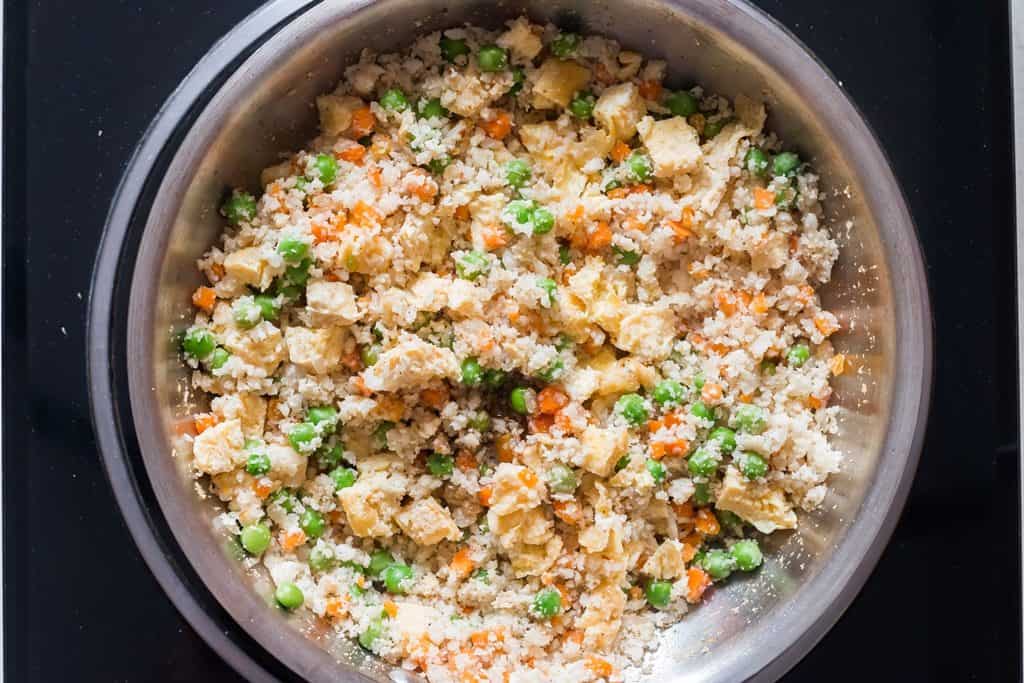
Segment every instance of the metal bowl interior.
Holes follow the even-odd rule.
[[[709,0],[587,2],[562,0],[495,3],[470,0],[325,1],[308,7],[277,0],[266,7],[297,12],[277,31],[257,37],[237,28],[225,41],[249,41],[255,49],[188,118],[182,110],[161,113],[188,121],[163,153],[164,161],[136,157],[130,170],[155,189],[145,201],[127,208],[145,222],[137,250],[118,244],[103,246],[119,264],[121,281],[131,273],[124,356],[96,355],[92,366],[123,362],[131,400],[132,427],[160,510],[184,555],[226,611],[272,655],[308,680],[385,679],[396,674],[346,641],[335,640],[301,617],[287,617],[269,605],[270,584],[265,576],[244,573],[209,524],[220,508],[214,499],[199,500],[176,452],[175,426],[204,399],[192,395],[172,338],[191,316],[189,294],[201,281],[194,262],[216,239],[223,225],[216,209],[227,186],[258,186],[259,170],[312,136],[315,126],[314,96],[331,89],[361,49],[398,50],[421,33],[469,21],[493,27],[518,14],[616,38],[628,48],[667,60],[672,86],[697,82],[730,97],[742,92],[767,101],[770,127],[816,166],[827,192],[826,210],[843,249],[831,283],[824,289],[825,304],[842,319],[844,332],[834,340],[857,369],[835,380],[835,399],[842,408],[841,430],[834,442],[847,458],[822,509],[803,518],[798,532],[772,537],[766,566],[758,573],[727,585],[663,636],[655,663],[645,679],[683,681],[773,679],[794,664],[834,623],[870,572],[899,514],[916,465],[930,385],[931,332],[928,296],[916,235],[902,195],[874,136],[832,78],[796,40],[764,15],[740,2]],[[95,348],[109,350],[109,308],[93,303],[91,327]]]

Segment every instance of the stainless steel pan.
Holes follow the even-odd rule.
[[[921,253],[904,199],[875,137],[830,74],[786,30],[739,0],[556,0],[494,3],[469,0],[338,0],[313,3],[273,0],[228,34],[185,80],[160,113],[129,166],[113,206],[97,262],[90,308],[90,371],[95,425],[112,484],[133,534],[154,573],[188,619],[236,668],[252,679],[270,678],[268,660],[224,627],[225,613],[290,671],[310,680],[386,679],[389,670],[346,642],[333,641],[300,617],[287,617],[269,605],[267,579],[243,574],[209,524],[219,507],[211,500],[200,501],[173,456],[176,422],[187,415],[192,399],[171,337],[190,314],[189,293],[200,281],[193,261],[213,243],[222,225],[216,209],[226,185],[257,185],[259,169],[310,137],[315,125],[314,96],[331,88],[361,48],[398,49],[420,33],[468,21],[493,26],[524,11],[533,17],[615,37],[627,47],[668,60],[673,83],[699,82],[730,97],[740,92],[762,96],[769,103],[769,125],[816,165],[828,190],[827,208],[842,241],[842,256],[823,298],[845,324],[836,346],[853,360],[856,371],[838,378],[835,396],[845,413],[837,443],[848,459],[821,511],[805,518],[798,533],[774,538],[767,565],[755,575],[728,585],[664,636],[650,680],[700,681],[772,680],[790,668],[834,623],[870,573],[899,516],[916,465],[929,396],[931,365],[931,320]],[[220,608],[202,602],[212,594]],[[206,588],[188,583],[198,575]]]

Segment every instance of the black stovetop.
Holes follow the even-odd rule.
[[[10,681],[233,681],[236,677],[183,621],[148,572],[122,523],[94,447],[85,385],[83,329],[91,266],[109,201],[132,149],[163,100],[210,45],[259,0],[176,0],[172,2],[35,0],[5,3],[4,32],[3,356],[4,670]],[[846,615],[786,681],[943,680],[1019,680],[1018,453],[1007,7],[1002,3],[869,0],[849,4],[816,0],[762,0],[757,3],[795,32],[832,70],[878,132],[905,190],[924,243],[936,312],[936,380],[931,422],[917,478],[901,523],[875,572]]]

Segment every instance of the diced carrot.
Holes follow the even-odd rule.
[[[458,450],[456,457],[455,462],[460,471],[467,472],[474,470],[479,466],[476,458],[473,453],[465,449]]]
[[[332,597],[327,599],[325,606],[325,613],[329,616],[333,618],[341,617],[345,611],[345,600],[341,597]]]
[[[461,578],[466,578],[475,567],[475,564],[471,557],[470,549],[467,547],[459,550],[453,557],[449,567],[452,573]]]
[[[690,567],[687,571],[687,591],[686,600],[692,604],[699,601],[706,590],[711,584],[711,580],[708,574],[700,568],[694,567]]]
[[[610,156],[615,162],[620,163],[630,154],[631,150],[629,146],[623,141],[616,142],[611,151]]]
[[[659,460],[667,456],[685,456],[689,449],[689,443],[686,439],[678,438],[669,440],[657,440],[651,441],[652,459]]]
[[[266,499],[273,490],[273,483],[266,476],[253,481],[252,488],[253,492],[262,500]]]
[[[201,286],[195,290],[192,296],[192,301],[193,305],[202,310],[207,312],[211,312],[216,302],[216,293],[214,289],[209,287]]]
[[[582,511],[579,505],[575,500],[567,501],[556,500],[552,502],[552,511],[559,519],[568,524],[575,525],[581,521],[582,517]]]
[[[382,169],[378,166],[374,166],[367,171],[367,174],[371,182],[377,189],[381,189],[383,187],[382,178]]]
[[[398,605],[392,601],[386,599],[383,603],[383,610],[387,613],[389,617],[394,618],[398,615]]]
[[[846,356],[843,354],[837,354],[831,358],[828,363],[829,368],[832,374],[836,376],[841,375],[844,373],[846,366]]]
[[[612,236],[612,231],[608,223],[604,221],[598,221],[590,232],[587,246],[589,251],[593,252],[597,252],[607,248],[611,244]]]
[[[750,308],[755,314],[762,315],[768,312],[769,307],[766,296],[762,293],[757,293],[752,299]]]
[[[478,499],[481,504],[486,507],[490,506],[493,490],[491,486],[482,487],[478,493]]]
[[[543,414],[555,414],[569,403],[569,398],[567,394],[556,386],[548,385],[537,394],[537,406],[539,411]]]
[[[465,670],[459,672],[459,677],[460,683],[481,683],[481,678],[476,674],[471,671]]]
[[[663,459],[667,452],[666,444],[662,441],[651,441],[651,455],[652,459],[657,460]]]
[[[609,678],[613,672],[613,667],[608,661],[595,655],[591,655],[586,659],[585,666],[596,676],[602,678]]]
[[[700,508],[696,514],[695,528],[702,534],[708,536],[716,536],[720,531],[720,525],[715,515],[707,508]]]
[[[710,404],[716,404],[722,400],[723,392],[721,385],[714,382],[705,382],[701,391],[701,397],[703,402]]]
[[[613,199],[621,199],[636,194],[640,194],[648,192],[651,190],[651,186],[644,184],[635,184],[625,187],[621,187],[610,190],[606,193],[606,197]]]
[[[375,119],[371,109],[367,106],[353,111],[350,127],[350,131],[355,138],[362,138],[369,134],[373,131],[375,124]]]
[[[373,393],[373,391],[367,387],[363,378],[361,375],[356,375],[350,378],[356,392],[363,396],[370,397]]]
[[[220,417],[213,413],[202,413],[194,416],[193,421],[194,427],[197,434],[202,434],[205,430],[214,426],[220,422]]]
[[[694,517],[695,512],[693,504],[689,501],[683,503],[677,504],[673,506],[677,519],[684,521],[688,521]]]
[[[646,223],[639,219],[639,217],[635,215],[628,215],[623,221],[623,226],[627,229],[642,232],[646,231],[647,227]]]
[[[215,283],[220,281],[225,275],[226,271],[223,265],[219,263],[214,263],[210,265],[211,276],[211,280]]]
[[[366,149],[363,145],[357,144],[348,147],[335,155],[339,158],[354,164],[361,165],[363,161],[366,153]]]
[[[538,478],[531,468],[524,468],[518,472],[517,477],[523,485],[529,488],[536,486]]]
[[[638,89],[641,96],[645,99],[651,101],[658,101],[661,95],[663,88],[662,84],[655,80],[645,80],[640,83]]]
[[[512,437],[508,434],[502,434],[497,437],[495,444],[499,461],[504,463],[513,462],[515,458],[515,452],[511,445]]]
[[[694,232],[681,221],[667,220],[666,223],[672,230],[674,234],[675,242],[681,244],[693,236]]]
[[[817,397],[812,395],[807,398],[807,406],[813,410],[818,410],[826,406],[828,402],[829,397]]]
[[[313,236],[314,244],[319,244],[329,240],[330,235],[329,228],[321,223],[313,222],[311,225],[311,232]]]
[[[606,194],[607,197],[611,199],[620,199],[628,196],[628,189],[624,187],[620,187],[609,190]]]
[[[698,550],[698,545],[694,545],[689,543],[683,542],[682,546],[681,555],[684,562],[688,563],[695,557]]]
[[[582,630],[574,629],[567,632],[565,636],[566,640],[567,640],[577,645],[582,645],[584,638],[584,634]]]
[[[430,178],[424,178],[422,182],[411,186],[411,192],[416,196],[423,201],[430,201],[437,195],[438,191],[437,185]]]
[[[838,326],[831,316],[820,315],[815,317],[813,321],[816,328],[826,337],[831,335],[838,330]]]
[[[460,205],[455,209],[454,214],[455,218],[462,221],[470,220],[470,210],[468,205]]]
[[[566,213],[566,219],[572,222],[576,222],[582,219],[584,215],[584,208],[582,204],[577,204],[573,210]]]
[[[789,236],[789,249],[790,255],[794,254],[798,251],[799,247],[799,238],[796,234]]]
[[[282,547],[286,552],[290,552],[306,542],[307,537],[304,531],[300,529],[285,532],[282,537],[280,542]]]
[[[774,193],[765,188],[757,187],[754,190],[754,205],[756,209],[762,210],[770,208],[774,203]]]
[[[739,402],[747,404],[751,403],[753,399],[753,395],[748,393],[741,393],[738,397]]]
[[[480,125],[489,137],[498,140],[502,140],[510,134],[512,127],[511,118],[507,112],[499,111],[492,120],[481,122]]]
[[[805,284],[800,286],[799,290],[798,299],[802,302],[806,304],[812,301],[815,293],[813,288],[809,285]]]
[[[528,426],[531,433],[545,433],[549,432],[554,423],[554,416],[544,413],[532,415],[528,418]]]
[[[644,596],[643,589],[638,586],[633,586],[629,588],[629,598],[633,600],[638,600]],[[637,563],[641,565],[642,567],[642,563]]]
[[[563,410],[558,412],[554,416],[554,425],[561,429],[564,432],[568,434],[575,433],[577,428],[572,418],[566,411]]]
[[[419,397],[423,403],[436,410],[441,410],[449,400],[449,393],[444,387],[440,388],[426,388],[421,391]]]
[[[509,238],[508,233],[503,227],[496,225],[488,225],[482,227],[480,232],[483,243],[486,250],[491,251],[504,247],[508,244]]]
[[[350,213],[350,217],[352,222],[362,226],[367,227],[378,224],[382,221],[382,217],[380,213],[372,207],[360,199],[352,209]]]
[[[734,297],[732,293],[725,290],[718,290],[714,296],[716,306],[729,318],[737,312],[737,305]]]

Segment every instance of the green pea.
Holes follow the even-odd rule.
[[[279,243],[277,251],[280,253],[286,262],[294,264],[301,262],[306,257],[309,247],[307,243],[292,237],[286,237]]]
[[[564,332],[560,332],[555,343],[556,349],[560,352],[566,351],[572,347],[575,342],[569,335]]]
[[[227,361],[231,355],[227,350],[222,347],[216,347],[209,358],[209,364],[210,368],[215,370],[221,368]]]
[[[764,410],[758,406],[751,404],[741,404],[734,412],[730,419],[730,425],[742,432],[754,434],[760,434],[764,432],[767,426],[767,419]]]
[[[648,155],[638,150],[632,152],[626,160],[626,165],[631,179],[641,183],[647,182],[651,177],[653,170],[652,162]]]
[[[810,348],[805,344],[797,344],[790,348],[786,356],[788,365],[795,368],[798,368],[805,364],[810,357]]]
[[[521,90],[526,77],[525,72],[521,67],[513,67],[512,73],[513,77],[513,84],[507,93],[510,95],[517,95]]]
[[[374,447],[378,450],[384,450],[388,449],[387,434],[395,425],[395,423],[388,421],[381,421],[375,428],[372,434],[372,439]]]
[[[645,595],[648,602],[651,606],[658,609],[662,609],[668,606],[671,599],[672,585],[671,581],[655,580],[648,581],[645,591]]]
[[[666,475],[666,471],[664,465],[659,461],[652,459],[648,459],[645,464],[647,470],[654,480],[655,484],[659,485],[664,482]]]
[[[384,549],[374,550],[371,556],[370,562],[367,569],[367,573],[373,577],[379,577],[386,568],[395,562],[394,558],[390,552]]]
[[[555,616],[561,612],[562,606],[561,594],[556,588],[548,587],[541,590],[535,595],[531,608],[531,612],[540,619],[549,619]]]
[[[432,174],[439,175],[443,174],[445,170],[452,162],[452,159],[449,155],[445,154],[444,155],[430,160],[427,164],[427,168]]]
[[[715,416],[713,410],[701,401],[699,400],[693,403],[690,410],[691,414],[700,418],[703,420],[713,422],[715,421]]]
[[[774,205],[783,210],[788,210],[792,208],[796,201],[797,197],[797,191],[791,187],[786,187],[777,191],[774,196]]]
[[[569,109],[573,116],[582,120],[589,120],[592,116],[596,101],[595,96],[589,91],[580,91],[575,94],[569,105]]]
[[[800,159],[798,155],[792,152],[783,152],[773,157],[771,166],[773,176],[777,177],[790,175],[796,171],[800,164]]]
[[[400,112],[404,111],[409,107],[409,103],[403,91],[398,88],[390,88],[380,97],[380,104],[385,110]]]
[[[727,551],[720,549],[714,549],[707,552],[703,562],[703,567],[713,580],[722,580],[728,577],[732,572],[735,567],[735,561]]]
[[[618,180],[613,178],[604,183],[602,187],[602,191],[606,193],[619,188],[622,187],[622,183]]]
[[[560,463],[556,463],[547,471],[547,478],[551,489],[558,493],[570,493],[574,492],[578,485],[578,479],[572,468]]]
[[[634,251],[624,250],[614,245],[611,250],[617,255],[618,259],[617,261],[618,265],[635,266],[641,259],[641,255]]]
[[[693,476],[708,478],[714,476],[717,471],[719,463],[719,457],[708,448],[700,447],[690,456],[687,463],[689,472]]]
[[[698,103],[695,97],[687,91],[677,91],[669,94],[665,99],[664,103],[671,113],[676,116],[688,117],[698,112]]]
[[[308,558],[308,565],[315,571],[321,572],[328,571],[336,566],[336,561],[332,551],[322,546],[317,546],[312,549]]]
[[[286,267],[284,276],[287,281],[298,287],[304,287],[309,279],[309,270],[312,264],[312,260],[304,257],[299,263]]]
[[[676,405],[682,402],[686,393],[685,389],[682,384],[674,380],[669,379],[658,382],[655,386],[652,392],[652,399],[660,406],[665,406]]]
[[[271,462],[269,456],[265,453],[256,452],[250,454],[247,458],[245,468],[247,473],[254,476],[261,476],[267,474],[271,468]]]
[[[728,510],[724,510],[718,509],[716,514],[721,525],[726,526],[738,531],[742,529],[744,522],[738,515]]]
[[[703,372],[697,372],[694,376],[692,381],[695,389],[698,391],[700,391],[704,385],[705,379]]]
[[[337,175],[338,165],[337,161],[332,155],[321,153],[316,156],[314,163],[314,167],[319,178],[325,186],[334,182]]]
[[[310,179],[304,176],[296,176],[294,185],[295,189],[303,193],[307,192]]]
[[[543,207],[537,207],[533,213],[533,234],[537,235],[549,233],[553,228],[555,220],[554,215],[547,209]]]
[[[513,159],[507,163],[505,168],[507,184],[511,187],[517,189],[521,187],[531,180],[532,176],[532,169],[530,165],[527,161],[519,159]]]
[[[253,297],[254,303],[259,307],[262,318],[269,321],[276,321],[279,315],[280,307],[275,298],[267,295],[257,295]]]
[[[294,494],[288,490],[282,488],[275,492],[270,499],[270,503],[278,505],[287,512],[293,512],[296,501]]]
[[[554,382],[557,379],[564,373],[564,362],[561,358],[557,358],[536,374],[536,377],[540,380],[546,383]]]
[[[500,388],[506,378],[506,374],[503,370],[497,369],[488,369],[484,371],[483,383],[487,388],[492,390]]]
[[[294,449],[299,451],[308,450],[306,447],[317,435],[316,429],[314,425],[307,422],[303,422],[292,427],[288,434],[288,438],[290,443]]]
[[[449,112],[441,103],[439,98],[432,98],[427,100],[420,100],[418,103],[418,110],[421,118],[425,119],[444,118],[448,116]]]
[[[744,159],[745,166],[749,173],[758,177],[762,177],[766,175],[770,164],[767,154],[759,148],[752,146],[748,151]]]
[[[533,227],[532,223],[537,204],[531,200],[517,199],[509,202],[502,211],[501,216],[502,221],[511,228],[528,228],[532,231]]]
[[[485,253],[478,251],[470,251],[459,255],[455,260],[455,265],[456,273],[459,278],[472,281],[485,274],[490,270],[490,261]]]
[[[777,365],[775,362],[768,360],[763,360],[760,366],[760,370],[762,374],[769,376],[775,376],[777,369]]]
[[[528,415],[532,410],[535,399],[533,392],[529,389],[524,387],[516,387],[509,393],[509,403],[512,410],[517,413],[523,415]]]
[[[485,411],[480,410],[474,413],[468,418],[467,423],[470,428],[482,433],[486,432],[490,429],[491,421],[489,414]]]
[[[349,588],[349,594],[353,599],[357,599],[363,597],[366,591],[357,584],[352,584]]]
[[[711,501],[711,493],[710,486],[706,483],[698,482],[694,484],[695,488],[693,496],[694,503],[698,505],[708,505]]]
[[[427,470],[433,475],[440,478],[450,476],[454,470],[454,461],[452,457],[448,455],[437,453],[432,453],[427,459]]]
[[[631,460],[630,455],[624,455],[617,461],[614,467],[614,472],[619,472],[626,468],[629,464]]]
[[[449,62],[455,62],[456,58],[464,55],[468,55],[470,51],[465,39],[457,39],[442,37],[439,42],[442,58]]]
[[[237,225],[244,221],[250,221],[256,216],[257,210],[257,203],[254,197],[250,194],[243,191],[235,190],[221,208],[221,212],[232,224]]]
[[[481,47],[477,55],[477,60],[481,71],[486,72],[497,72],[506,69],[508,65],[508,56],[506,51],[496,45],[486,45]]]
[[[332,406],[319,406],[309,408],[306,415],[306,421],[316,425],[323,424],[322,430],[326,433],[330,433],[333,429],[338,419],[337,409]]]
[[[216,342],[212,334],[206,328],[198,327],[191,327],[185,334],[182,341],[182,346],[184,353],[191,357],[201,360],[211,355],[216,347]]]
[[[461,369],[461,382],[468,386],[477,386],[482,382],[483,376],[483,369],[478,360],[472,357],[468,357],[461,362],[460,371]]]
[[[620,415],[630,424],[637,427],[648,419],[648,412],[642,397],[639,394],[631,393],[621,396],[617,401],[614,409],[616,413]]]
[[[336,490],[341,490],[353,486],[357,478],[357,472],[353,469],[345,467],[339,467],[332,470],[329,475],[333,482]]]
[[[726,124],[730,122],[730,118],[720,118],[712,121],[707,121],[704,126],[703,135],[706,139],[711,139],[715,137],[719,134]]]
[[[763,477],[767,474],[769,467],[767,461],[759,454],[749,452],[739,453],[737,460],[740,470],[747,479],[753,480]]]
[[[552,54],[560,58],[564,58],[569,56],[575,52],[579,45],[580,41],[580,36],[574,33],[561,33],[551,41],[549,48]]]
[[[304,601],[304,596],[301,590],[296,584],[289,582],[285,582],[277,586],[275,593],[275,598],[279,605],[288,610],[292,610],[296,609],[302,605]]]
[[[549,278],[543,277],[537,279],[537,284],[545,293],[546,305],[550,307],[550,306],[554,305],[557,288],[555,281]]]
[[[732,453],[736,446],[735,432],[730,428],[722,426],[718,426],[711,430],[708,436],[708,441],[717,441],[719,444],[719,450],[723,453]]]
[[[301,514],[299,525],[309,538],[318,538],[323,534],[326,525],[322,515],[318,511],[308,508]]]
[[[384,634],[384,627],[382,622],[379,618],[371,621],[364,631],[359,635],[358,640],[359,644],[367,650],[372,650],[375,643]]]
[[[473,575],[473,579],[489,584],[490,583],[488,570],[484,569],[478,569]]]
[[[271,539],[271,533],[265,524],[252,524],[243,528],[240,535],[240,543],[247,553],[253,556],[259,556],[263,554],[269,546]]]
[[[333,444],[325,445],[317,451],[317,458],[319,467],[323,470],[330,470],[339,465],[343,458],[343,448],[341,444],[335,443]]]
[[[302,288],[289,282],[286,277],[282,277],[275,280],[272,286],[272,292],[275,296],[279,296],[283,298],[288,302],[296,301],[303,293]]]
[[[560,244],[558,248],[558,257],[560,265],[569,265],[572,261],[572,255],[569,246],[562,244]]]
[[[365,367],[370,367],[374,365],[378,362],[381,350],[381,346],[378,344],[372,344],[368,345],[363,345],[360,349],[360,357],[362,362]]]
[[[745,539],[736,542],[730,549],[730,554],[734,561],[737,568],[743,571],[752,571],[762,564],[763,556],[758,544],[756,540],[750,539]]]
[[[390,565],[384,570],[383,579],[386,587],[388,591],[394,594],[403,594],[407,592],[407,589],[413,577],[413,571],[409,566],[402,564],[396,563]]]

